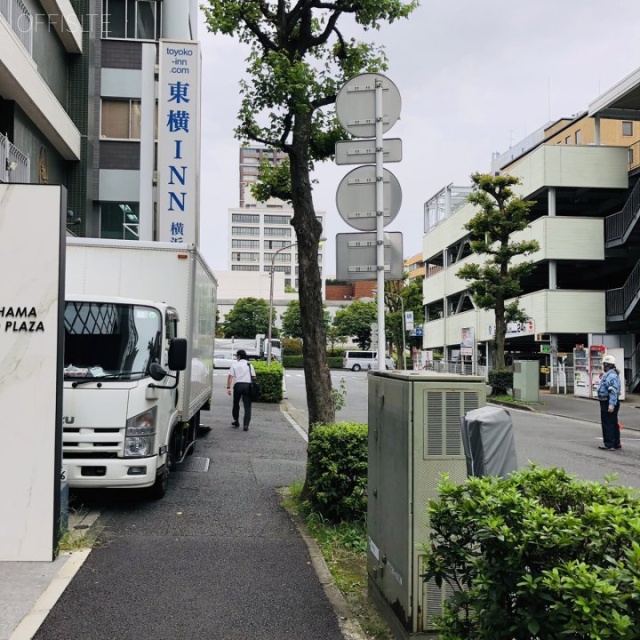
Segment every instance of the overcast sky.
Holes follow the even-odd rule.
[[[385,166],[397,176],[402,189],[402,207],[396,219],[385,230],[403,232],[405,258],[422,251],[424,202],[447,184],[467,185],[472,171],[489,171],[492,151],[502,152],[549,121],[583,112],[594,99],[640,66],[640,3],[627,0],[469,0],[424,1],[410,18],[362,37],[385,46],[389,60],[387,75],[398,87],[402,100],[401,120],[384,136],[403,139],[403,161]],[[238,81],[244,75],[246,51],[233,39],[208,33],[203,23],[199,32],[203,58],[201,198],[201,248],[212,269],[228,270],[228,208],[238,206],[238,142],[233,135],[240,103]],[[326,211],[325,276],[335,275],[335,234],[356,231],[344,223],[335,206],[335,192],[342,177],[352,168],[327,162],[317,167],[314,177],[321,182],[313,188],[315,209]]]

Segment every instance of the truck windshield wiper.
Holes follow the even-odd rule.
[[[71,386],[75,388],[80,385],[92,382],[100,382],[104,380],[119,380],[131,378],[131,376],[138,375],[146,375],[147,371],[139,371],[135,372],[121,372],[101,375],[99,376],[87,376],[74,380]]]

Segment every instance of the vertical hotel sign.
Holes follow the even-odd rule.
[[[158,141],[158,213],[157,240],[166,242],[199,244],[199,195],[198,191],[200,163],[200,83],[201,65],[199,43],[191,42],[160,40],[159,70]]]

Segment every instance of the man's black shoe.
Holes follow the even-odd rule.
[[[248,425],[245,425],[243,428],[244,431],[248,431],[249,427]]]
[[[601,446],[597,447],[602,450],[611,451],[615,450],[614,447]]]
[[[232,422],[232,425],[230,425],[234,428],[238,428],[240,426],[238,422]]]

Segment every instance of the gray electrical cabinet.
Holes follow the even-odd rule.
[[[375,371],[368,375],[368,514],[367,527],[368,541],[367,562],[369,594],[388,621],[397,638],[434,638],[433,616],[441,614],[448,587],[438,588],[435,582],[425,583],[420,576],[424,573],[424,552],[422,546],[429,538],[428,502],[438,497],[438,487],[442,474],[446,473],[455,482],[465,482],[467,477],[466,459],[461,438],[461,418],[469,411],[486,405],[486,382],[480,377],[405,371]]]
[[[521,400],[535,402],[539,402],[539,364],[538,360],[521,360],[519,361],[514,361],[513,384],[513,398]]]

